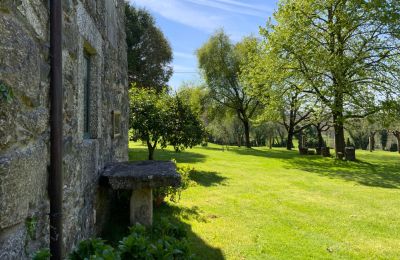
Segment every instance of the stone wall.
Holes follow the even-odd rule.
[[[63,0],[63,67],[64,105],[64,155],[63,164],[64,186],[64,242],[67,253],[76,245],[78,241],[98,233],[102,220],[105,202],[101,200],[103,192],[99,190],[98,181],[99,173],[107,162],[127,160],[128,126],[127,67],[124,24],[123,0]],[[49,242],[49,231],[48,222],[49,204],[47,191],[49,158],[49,71],[49,0],[1,0],[0,8],[0,83],[12,90],[14,97],[10,103],[0,99],[0,259],[20,259],[29,258],[37,249],[47,247]],[[84,139],[84,53],[90,54],[90,139]],[[113,136],[112,111],[119,111],[121,115],[121,136]]]

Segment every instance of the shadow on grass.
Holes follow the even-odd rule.
[[[229,179],[226,177],[221,176],[220,174],[216,172],[204,171],[199,171],[195,170],[195,171],[190,172],[189,178],[194,181],[198,184],[205,187],[216,186],[221,184],[223,185],[225,180]]]
[[[227,150],[226,146],[222,146],[222,145],[219,147],[212,147],[206,146],[202,147],[202,149],[215,151],[219,151],[223,152],[224,151],[228,151],[230,150],[230,146],[228,149],[229,150]]]
[[[294,150],[289,151],[287,150],[279,149],[281,150],[270,149],[272,150],[262,150],[251,148],[246,148],[232,147],[228,150],[231,152],[238,153],[236,154],[247,156],[255,156],[267,158],[282,159],[290,159],[294,157],[292,156],[298,155],[298,152]]]
[[[187,208],[165,203],[161,206],[154,209],[154,224],[161,220],[161,218],[168,218],[171,223],[175,223],[183,226],[187,233],[187,237],[191,251],[195,254],[195,259],[224,259],[222,251],[218,248],[213,247],[209,245],[193,232],[190,225],[181,220],[195,221],[205,223],[207,223],[207,217],[203,215],[198,207]],[[117,246],[119,241],[125,236],[129,235],[128,228],[130,226],[129,219],[129,192],[122,192],[119,197],[114,198],[112,205],[110,218],[103,230],[101,237],[107,241],[113,246]]]
[[[231,151],[241,155],[250,156],[257,156],[265,158],[269,158],[280,159],[286,163],[288,169],[297,169],[317,174],[331,178],[340,178],[349,181],[353,181],[366,186],[399,189],[400,187],[400,162],[399,158],[384,157],[376,154],[372,162],[368,162],[363,159],[353,162],[336,160],[332,158],[322,158],[321,156],[313,155],[299,155],[297,150],[290,151],[282,150],[265,150],[238,148],[232,148]]]
[[[187,150],[181,152],[177,152],[166,150],[162,150],[158,149],[155,151],[154,158],[155,160],[159,160],[168,161],[172,159],[174,159],[179,163],[189,163],[204,162],[206,158],[206,156],[202,154],[194,153]],[[145,148],[132,148],[134,149],[129,149],[129,159],[130,161],[134,161],[147,160],[148,158],[148,150]]]
[[[400,164],[391,160],[378,163],[371,163],[361,160],[354,162],[340,161],[333,159],[321,159],[315,160],[303,157],[299,157],[297,158],[293,158],[288,161],[290,168],[294,168],[309,172],[316,173],[322,176],[326,176],[332,178],[341,178],[347,181],[354,181],[362,185],[374,187],[389,188],[396,189],[400,188]]]
[[[204,216],[200,209],[197,207],[188,208],[184,207],[178,207],[177,205],[169,204],[163,204],[160,208],[155,209],[155,213],[154,218],[157,222],[160,218],[165,217],[171,218],[171,221],[176,222],[183,223],[184,226],[188,235],[188,239],[190,247],[192,251],[195,255],[195,259],[225,259],[221,250],[221,249],[213,247],[200,238],[198,235],[193,232],[190,225],[186,223],[181,221],[181,219],[206,223],[208,222],[208,218],[212,218],[215,216]]]

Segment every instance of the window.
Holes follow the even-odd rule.
[[[120,136],[121,134],[121,112],[119,111],[113,111],[112,115],[113,129],[113,138],[116,138]]]
[[[84,95],[83,106],[84,112],[83,110],[84,118],[84,139],[90,139],[91,137],[90,130],[90,101],[91,103],[90,96],[90,81],[91,83],[90,75],[91,63],[89,54],[85,52],[84,54],[83,65],[82,67],[83,71],[83,77]]]

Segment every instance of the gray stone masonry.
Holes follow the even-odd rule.
[[[63,74],[64,104],[63,109],[64,123],[63,192],[64,246],[67,253],[81,240],[91,237],[100,231],[105,212],[107,192],[100,189],[98,183],[101,171],[107,163],[128,160],[128,116],[129,111],[126,46],[125,37],[123,0],[62,0],[63,12]],[[49,239],[49,230],[48,221],[49,205],[47,189],[49,158],[49,93],[50,89],[49,38],[49,0],[0,0],[0,83],[5,85],[13,92],[14,97],[10,103],[0,99],[0,259],[29,259],[37,249],[48,247]],[[89,81],[90,94],[89,103],[89,126],[90,138],[84,138],[84,88],[84,55],[90,56]],[[114,137],[112,118],[113,111],[121,112],[120,136]]]

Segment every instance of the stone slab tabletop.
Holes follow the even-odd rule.
[[[154,188],[170,186],[176,187],[180,185],[181,181],[181,177],[177,172],[175,163],[168,161],[140,161],[136,162],[119,162],[108,164],[101,175],[106,178],[113,190],[131,190],[149,188]]]

